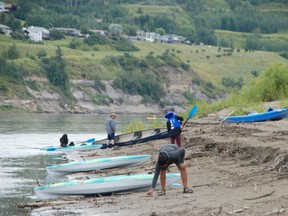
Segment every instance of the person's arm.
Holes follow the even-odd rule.
[[[170,133],[171,129],[171,126],[170,121],[166,121],[168,122],[166,124],[168,133]]]
[[[161,169],[160,165],[158,164],[158,160],[157,162],[154,175],[152,182],[152,186],[151,187],[147,194],[148,196],[152,196],[156,186],[160,173]]]
[[[116,126],[114,121],[112,120],[111,119],[110,124],[113,134],[114,133],[116,132]]]

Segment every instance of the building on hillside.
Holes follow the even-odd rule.
[[[0,2],[0,12],[8,12],[7,8],[6,10],[5,7],[5,3],[4,2]]]
[[[102,36],[108,36],[109,34],[109,32],[105,30],[104,30],[90,29],[91,32],[100,34]]]
[[[10,34],[12,31],[12,29],[8,26],[0,24],[0,33],[2,33],[6,35],[10,35]]]
[[[3,12],[16,11],[17,7],[15,4],[7,4],[3,2],[0,2],[0,12]]]
[[[171,34],[161,35],[154,32],[151,32],[137,31],[137,36],[135,37],[131,37],[129,38],[139,40],[151,42],[169,43],[185,43],[186,39],[185,37],[176,35],[177,34]]]
[[[137,37],[136,35],[137,40],[139,40],[151,42],[155,42],[157,39],[157,38],[161,37],[161,35],[154,32],[147,32],[141,31],[137,31]]]
[[[5,4],[5,9],[8,11],[16,11],[17,10],[17,6],[13,3],[11,4]]]
[[[56,30],[64,34],[65,35],[70,36],[83,37],[83,35],[82,35],[80,30],[73,28],[66,28],[58,27],[54,27],[50,29],[50,31],[52,30]]]
[[[31,41],[38,42],[44,40],[49,40],[50,38],[50,33],[48,29],[41,27],[40,27],[31,26],[27,28],[23,28],[23,30],[29,37]]]

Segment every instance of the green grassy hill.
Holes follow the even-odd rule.
[[[181,44],[168,44],[135,41],[133,44],[141,50],[129,53],[138,58],[144,58],[152,51],[155,56],[160,55],[167,50],[172,52],[185,63],[189,64],[191,69],[200,77],[204,80],[212,83],[219,87],[222,77],[232,77],[236,78],[243,77],[247,84],[253,77],[250,72],[254,70],[260,72],[274,62],[278,62],[288,66],[288,61],[276,53],[259,51],[246,51],[243,49],[234,49],[231,55],[227,55],[226,48],[218,48],[213,46],[201,45],[194,46]],[[72,78],[80,78],[84,73],[88,77],[93,77],[97,75],[104,79],[112,79],[119,72],[119,68],[112,67],[108,65],[104,65],[102,60],[108,56],[112,56],[123,55],[123,52],[113,50],[106,46],[97,46],[98,51],[84,51],[67,48],[71,38],[59,41],[43,41],[43,44],[37,44],[27,43],[19,41],[15,41],[5,36],[0,36],[0,45],[3,50],[6,50],[15,43],[17,48],[21,54],[21,58],[13,61],[19,64],[24,64],[33,73],[41,73],[40,60],[37,56],[38,52],[43,49],[46,51],[48,56],[54,56],[58,45],[62,48],[64,58],[68,63],[68,71]]]

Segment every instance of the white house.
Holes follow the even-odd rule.
[[[155,42],[158,37],[159,39],[160,35],[154,32],[147,32],[141,31],[137,31],[137,39],[150,42]]]
[[[5,3],[4,2],[0,2],[0,12],[6,12],[9,10],[5,9]]]
[[[2,32],[6,35],[10,35],[10,34],[12,31],[12,29],[8,26],[0,24],[0,31]]]
[[[171,43],[184,43],[186,39],[185,37],[176,35],[177,34],[171,34],[161,35],[154,32],[151,32],[137,31],[137,35],[135,39],[138,40],[146,41],[151,42]]]
[[[24,32],[28,35],[31,41],[38,42],[43,40],[43,37],[46,38],[45,36],[50,35],[50,33],[48,29],[41,27],[40,27],[31,26],[27,28],[23,28]]]

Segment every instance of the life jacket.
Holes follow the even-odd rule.
[[[181,126],[179,121],[178,120],[175,116],[173,112],[170,112],[166,114],[165,117],[165,118],[169,119],[166,121],[170,122],[171,128],[171,130],[176,128],[180,128],[180,126]]]

